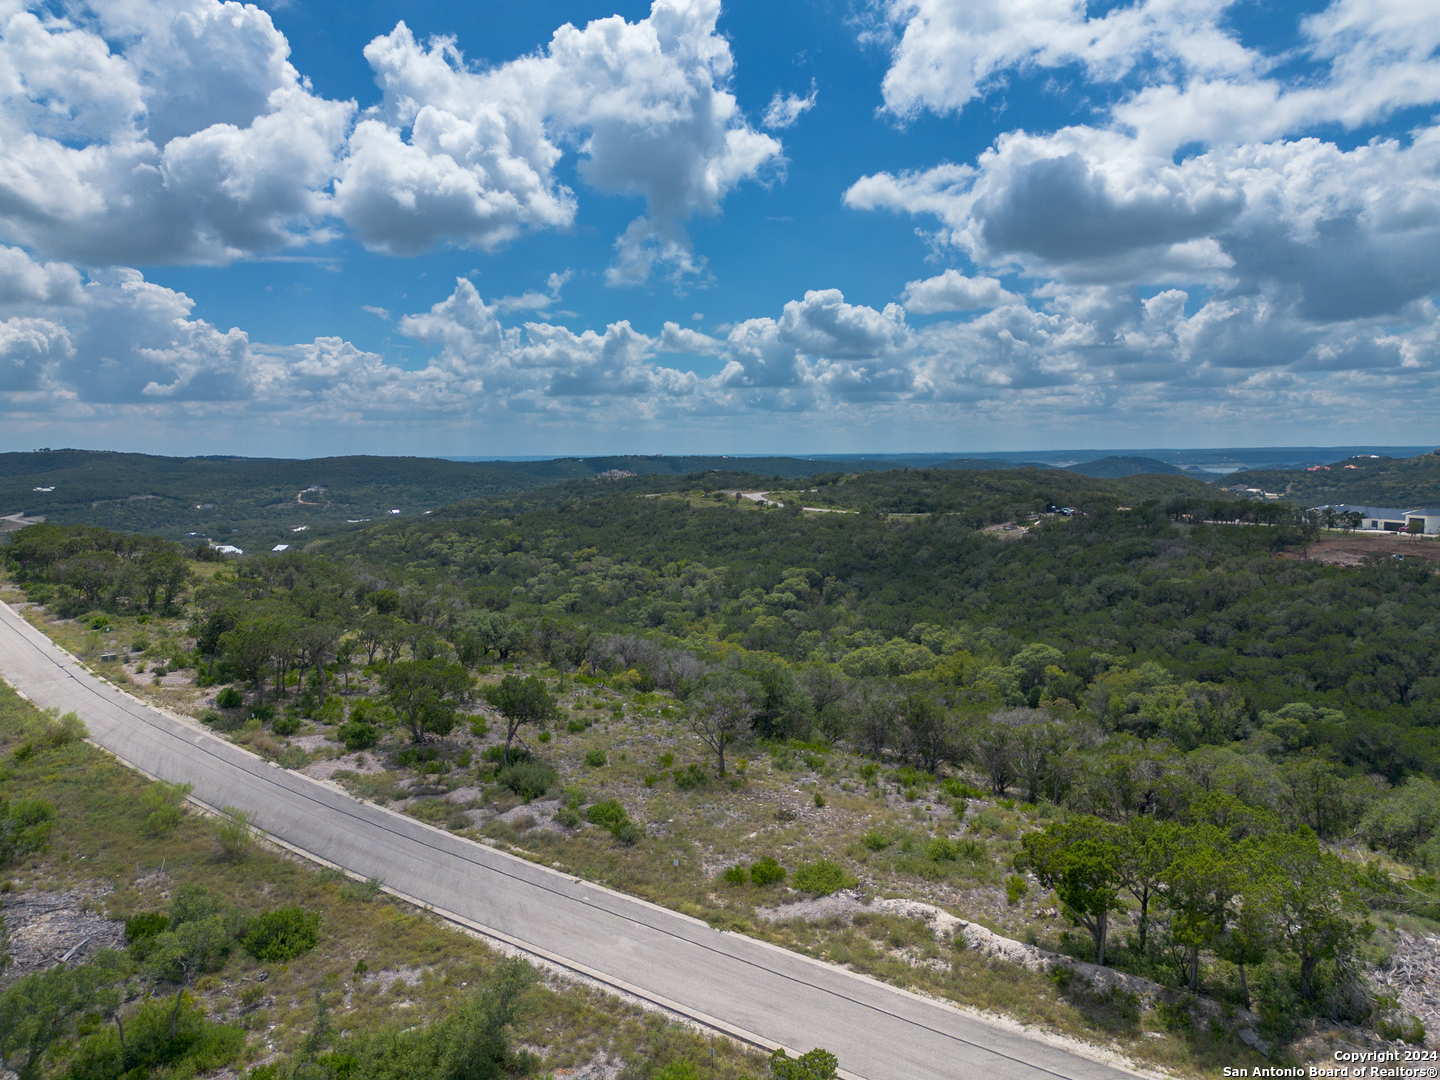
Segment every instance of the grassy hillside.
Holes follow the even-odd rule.
[[[1440,506],[1440,456],[1432,453],[1410,458],[1358,457],[1334,462],[1326,470],[1274,470],[1238,472],[1226,478],[1226,485],[1241,485],[1279,493],[1304,506],[1328,504],[1368,504],[1405,509],[1423,506]]]

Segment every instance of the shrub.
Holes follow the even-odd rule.
[[[547,731],[541,731],[538,736],[538,741],[542,743],[548,743],[552,738],[551,732]]]
[[[304,767],[309,762],[309,754],[300,746],[291,746],[284,749],[279,755],[277,759],[278,764],[285,769],[298,770]]]
[[[271,724],[271,729],[274,734],[283,737],[288,737],[295,734],[301,726],[301,721],[299,717],[291,714],[286,714],[276,717]]]
[[[566,730],[573,734],[582,733],[590,727],[589,722],[582,718],[571,718],[566,725]]]
[[[530,762],[534,759],[532,753],[524,748],[512,746],[509,752],[509,760],[511,765]],[[494,763],[500,763],[504,757],[504,746],[492,746],[485,749],[482,756],[484,760]]]
[[[144,912],[125,918],[125,936],[127,943],[133,943],[140,940],[153,937],[169,928],[170,920],[169,916],[161,912]]]
[[[559,782],[559,773],[549,765],[536,762],[523,762],[511,765],[500,772],[498,779],[501,784],[526,801],[543,796],[550,788]]]
[[[214,835],[222,850],[222,854],[229,862],[240,862],[246,858],[253,842],[253,831],[246,814],[232,806],[223,808],[214,828]]]
[[[751,881],[756,885],[762,887],[781,882],[786,878],[786,870],[771,856],[764,856],[750,867],[749,873]]]
[[[817,791],[814,794],[814,804],[816,808],[824,808],[826,804],[826,801],[823,795]]]
[[[182,924],[202,921],[220,913],[220,905],[205,887],[197,884],[188,884],[181,887],[171,900],[169,913],[172,925],[172,929]],[[228,956],[229,942],[224,945],[224,950]]]
[[[591,805],[586,812],[586,817],[591,823],[605,828],[613,832],[630,821],[627,813],[620,801],[613,799],[608,799]]]
[[[88,730],[76,713],[72,711],[60,716],[45,734],[44,741],[48,746],[58,748],[88,737]]]
[[[345,748],[349,752],[355,752],[369,749],[375,746],[379,738],[379,733],[374,726],[363,721],[351,720],[339,725],[337,733]]]
[[[141,653],[145,652],[151,647],[147,637],[139,636],[133,640],[131,647],[131,651]]]
[[[11,859],[38,851],[46,845],[54,817],[54,810],[50,803],[40,799],[28,798],[17,800],[11,805],[0,795],[0,865],[8,863]]]
[[[319,912],[308,912],[298,906],[266,912],[253,920],[242,941],[243,948],[255,959],[262,962],[287,962],[313,949],[317,945],[320,916]]]
[[[239,689],[233,686],[226,686],[217,694],[216,705],[220,708],[239,708],[243,703],[243,694]]]
[[[489,727],[487,718],[481,717],[477,717],[470,722],[469,729],[472,735],[477,738],[484,738],[488,733]]]
[[[963,839],[956,844],[957,857],[976,863],[986,863],[990,861],[990,853],[987,845],[984,840],[972,837]]]
[[[901,766],[891,774],[895,781],[904,788],[918,788],[933,783],[934,777],[930,774],[909,766]]]
[[[601,767],[606,765],[607,760],[606,755],[603,750],[596,749],[587,752],[584,757],[584,764],[588,767]]]
[[[554,816],[554,820],[559,824],[566,828],[571,829],[578,827],[582,820],[578,811],[569,807],[564,807],[557,812]]]
[[[701,1080],[702,1074],[698,1067],[693,1063],[687,1060],[681,1060],[669,1064],[653,1075],[655,1080]]]
[[[793,883],[795,888],[801,891],[823,895],[828,895],[856,883],[848,877],[841,866],[833,861],[822,858],[813,862],[802,864],[795,869],[793,876]]]
[[[441,756],[440,750],[436,747],[424,747],[411,745],[405,747],[394,755],[393,762],[398,767],[418,767],[422,773],[432,771],[425,767],[432,762],[438,767]]]
[[[1402,1040],[1413,1045],[1424,1046],[1425,1030],[1423,1023],[1416,1017],[1412,1015],[1400,1021],[1383,1018],[1376,1024],[1376,1030],[1385,1038],[1392,1040]]]
[[[383,880],[377,877],[371,877],[362,881],[348,880],[341,886],[341,897],[347,900],[355,900],[366,902],[373,900],[381,894],[383,886]]]
[[[878,852],[892,845],[893,840],[885,834],[875,830],[865,832],[861,839],[862,845],[871,852]]]
[[[982,799],[987,798],[986,793],[976,788],[962,782],[952,777],[942,781],[940,786],[945,795],[957,799]]]
[[[179,826],[183,816],[181,808],[186,797],[193,789],[193,784],[174,784],[158,781],[141,791],[139,799],[142,808],[149,812],[146,821],[146,830],[157,835],[170,831]]]
[[[745,868],[737,864],[729,867],[723,872],[723,879],[727,884],[734,885],[744,885],[747,880],[747,874]]]
[[[789,1058],[783,1049],[778,1049],[773,1053],[770,1063],[771,1074],[778,1080],[834,1080],[838,1072],[838,1060],[835,1055],[817,1047],[795,1059]]]
[[[226,1066],[239,1063],[245,1045],[245,1033],[239,1025],[216,1023],[206,1017],[204,1008],[185,993],[178,1015],[173,1002],[157,998],[144,1001],[125,1019],[125,1041],[122,1049],[115,1025],[103,1025],[81,1039],[70,1059],[66,1076],[71,1080],[112,1080],[116,1077],[189,1077],[216,1072]]]
[[[955,861],[958,855],[957,845],[952,840],[942,837],[937,837],[929,841],[926,850],[928,857],[934,862],[948,862]]]
[[[1018,874],[1011,874],[1006,881],[1007,905],[1013,907],[1028,893],[1028,884],[1026,878]]]
[[[690,790],[707,787],[710,779],[708,772],[697,764],[692,762],[686,768],[675,771],[673,775],[676,786],[682,790]]]
[[[632,822],[628,822],[613,830],[612,834],[616,840],[627,846],[633,846],[643,837],[644,833],[640,826]]]

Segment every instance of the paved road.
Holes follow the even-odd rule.
[[[195,784],[195,793],[211,807],[236,806],[251,814],[258,827],[290,846],[366,877],[378,877],[402,894],[496,938],[756,1044],[802,1050],[822,1045],[838,1055],[846,1074],[866,1080],[951,1080],[958,1077],[1003,1080],[1118,1080],[1131,1074],[965,1016],[943,1005],[695,920],[485,847],[348,796],[305,776],[275,767],[236,746],[158,712],[92,674],[4,604],[0,604],[0,673],[39,705],[79,713],[95,742],[154,777]]]

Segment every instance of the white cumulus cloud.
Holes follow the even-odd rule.
[[[968,277],[953,269],[948,269],[939,276],[907,282],[902,298],[906,311],[921,315],[987,309],[1024,302],[1023,298],[1005,289],[998,280],[992,277]]]
[[[766,109],[762,122],[764,126],[772,130],[788,128],[794,126],[805,112],[814,107],[818,93],[813,79],[808,96],[802,97],[792,92],[782,97],[780,91],[776,91]]]
[[[531,228],[566,228],[575,218],[577,197],[555,179],[554,169],[568,146],[578,151],[581,178],[601,193],[643,196],[647,210],[621,235],[608,281],[618,285],[644,282],[658,266],[676,278],[702,272],[683,225],[693,215],[715,215],[729,190],[780,156],[779,142],[749,127],[727,87],[734,65],[727,41],[716,33],[719,0],[656,0],[648,17],[632,24],[619,16],[558,28],[545,50],[482,72],[470,71],[452,39],[418,42],[403,23],[365,49],[386,98],[382,107],[359,122],[336,191],[337,208],[367,244],[385,250],[411,254],[443,241],[490,249]]]
[[[288,61],[288,45],[266,13],[252,6],[206,0],[160,4],[77,5],[69,18],[42,18],[30,11],[11,11],[5,19],[0,50],[0,236],[47,255],[99,265],[126,262],[225,262],[252,252],[272,251],[309,239],[328,210],[327,189],[348,131],[353,104],[318,99]],[[120,52],[111,51],[110,40],[124,44]]]

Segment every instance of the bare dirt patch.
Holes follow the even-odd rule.
[[[342,770],[364,775],[386,772],[385,765],[372,754],[361,752],[323,760],[311,762],[301,770],[305,774],[317,779],[329,779]]]
[[[1276,553],[1279,559],[1306,559],[1348,568],[1362,565],[1366,557],[1374,555],[1397,556],[1426,561],[1440,566],[1440,542],[1432,538],[1405,538],[1395,534],[1358,534],[1346,537],[1327,537],[1314,541],[1307,546],[1286,549]]]
[[[1005,523],[987,526],[981,530],[986,535],[994,539],[1005,541],[1019,540],[1028,534],[1029,529],[1028,525],[1020,525],[1014,522]]]
[[[6,896],[0,910],[9,933],[9,951],[14,961],[5,975],[12,978],[49,968],[63,962],[83,963],[99,948],[124,948],[124,922],[105,919],[101,895],[75,890],[59,892],[26,892]]]
[[[1371,981],[1378,989],[1396,996],[1400,1013],[1412,1015],[1420,1019],[1431,1038],[1427,1042],[1434,1046],[1434,1033],[1440,1030],[1440,938],[1429,935],[1416,935],[1400,929],[1396,934],[1396,949],[1371,976]]]

